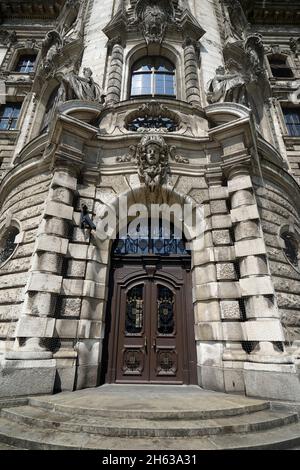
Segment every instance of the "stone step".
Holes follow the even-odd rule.
[[[114,438],[102,436],[99,440],[99,436],[86,433],[64,432],[60,430],[36,428],[0,417],[0,442],[8,445],[31,450],[122,450],[147,450],[151,451],[156,450],[202,450],[268,450],[291,449],[300,445],[300,424],[296,423],[265,431],[235,434],[217,435],[187,438]]]
[[[122,419],[105,417],[89,417],[69,415],[28,406],[17,407],[19,408],[2,409],[1,416],[8,420],[42,429],[58,429],[62,431],[73,433],[86,433],[112,437],[190,437],[211,435],[215,434],[238,433],[243,433],[264,430],[286,425],[297,422],[298,418],[297,414],[285,411],[259,411],[254,413],[235,416],[211,419],[177,420]]]
[[[150,403],[136,401],[134,405],[130,402],[124,402],[124,399],[115,400],[111,406],[104,399],[105,405],[105,409],[102,404],[95,404],[95,394],[93,395],[89,405],[87,396],[83,403],[74,399],[70,401],[70,393],[62,394],[58,396],[46,397],[35,397],[29,398],[29,405],[33,407],[37,407],[41,409],[79,416],[81,415],[94,417],[111,418],[160,420],[175,420],[182,419],[186,420],[203,419],[210,419],[242,415],[270,409],[270,402],[253,399],[249,400],[243,397],[237,397],[236,402],[232,398],[226,402],[222,401],[211,403],[205,400],[203,404],[199,402],[197,408],[193,402],[190,408],[180,408],[184,405],[179,404],[178,409],[174,409],[173,402],[165,403],[161,403],[157,409],[151,409]],[[64,396],[68,397],[64,403]],[[95,407],[91,406],[94,402]],[[77,396],[80,394],[76,392]],[[118,402],[120,406],[117,406]]]

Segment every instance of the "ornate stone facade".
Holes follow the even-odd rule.
[[[118,203],[124,197],[137,204],[191,203],[196,212],[201,207],[204,228],[201,243],[190,230],[187,238],[191,252],[191,269],[194,324],[190,326],[197,355],[197,384],[207,389],[294,401],[299,400],[300,299],[298,253],[300,258],[300,48],[294,2],[276,2],[276,11],[243,1],[95,0],[32,2],[4,0],[0,7],[3,20],[0,29],[0,206],[0,246],[2,263],[0,267],[0,396],[29,395],[97,386],[104,364],[102,352],[108,333],[110,276],[113,240],[103,240],[95,228],[109,207],[116,208],[118,221],[123,217]],[[13,251],[7,240],[11,226],[18,232]],[[276,33],[269,25],[276,15]],[[294,244],[283,241],[287,232]],[[142,64],[136,72],[134,79],[133,65]],[[25,3],[32,13],[28,16]]]

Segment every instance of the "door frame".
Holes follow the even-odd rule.
[[[186,314],[182,316],[182,323],[183,331],[181,337],[182,346],[181,350],[182,358],[182,383],[186,385],[189,384],[197,384],[197,373],[196,344],[194,330],[194,317],[192,295],[191,256],[153,256],[155,255],[141,256],[128,255],[122,256],[116,255],[112,257],[110,273],[110,285],[106,319],[106,329],[104,341],[104,356],[107,356],[104,362],[105,367],[102,372],[102,383],[116,383],[117,373],[117,362],[119,338],[119,325],[121,313],[118,304],[120,298],[122,289],[129,288],[139,284],[145,279],[154,278],[158,281],[169,284],[175,290],[180,288],[181,302],[182,308],[185,309]],[[118,282],[114,281],[114,271],[125,266],[139,266],[140,269],[126,275]],[[172,266],[172,265],[182,269],[183,279],[179,280],[169,273],[164,273],[163,268],[165,265]],[[148,382],[131,381],[128,379],[117,383],[127,383],[172,384],[172,381]],[[185,294],[186,290],[183,288],[190,286],[190,296]]]

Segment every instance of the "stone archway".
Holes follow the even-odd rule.
[[[197,238],[192,226],[185,222],[182,217],[185,238],[188,244],[188,251],[183,254],[161,253],[124,253],[118,256],[114,250],[112,240],[98,240],[98,245],[104,257],[108,260],[107,269],[108,284],[110,288],[108,293],[102,361],[101,383],[108,382],[173,383],[197,383],[196,370],[196,344],[194,330],[194,325],[192,269],[194,253],[192,248]],[[139,185],[132,190],[121,194],[108,204],[104,204],[97,214],[100,220],[109,208],[114,210],[120,227],[126,226],[123,206],[120,210],[120,199],[126,199],[129,208],[138,201],[139,207],[142,203],[148,208],[154,204],[165,204],[164,208],[169,207],[176,208],[190,205],[194,211],[198,211],[198,220],[202,219],[201,209],[190,199],[164,185],[151,194],[144,187]],[[157,305],[161,304],[163,309],[163,301],[173,303],[174,308],[173,313],[174,329],[166,333],[165,339],[157,330],[158,321]],[[138,303],[143,304],[144,323],[131,335],[122,328],[127,322],[128,303]],[[169,294],[169,299],[162,298],[162,291]],[[133,291],[141,296],[140,300],[133,297]],[[134,362],[137,370],[128,370],[129,366],[133,369]],[[167,371],[167,362],[170,366]],[[133,306],[137,311],[137,305]]]

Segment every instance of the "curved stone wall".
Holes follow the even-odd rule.
[[[283,251],[282,242],[279,235],[281,227],[285,226],[290,223],[293,223],[296,229],[300,230],[300,214],[297,209],[290,196],[282,186],[270,182],[257,188],[257,199],[268,256],[270,269],[275,290],[282,323],[284,328],[286,341],[291,344],[294,340],[300,340],[300,274],[288,261]]]
[[[33,249],[37,232],[40,222],[45,200],[48,194],[50,179],[48,174],[44,173],[30,178],[13,188],[5,200],[2,207],[0,221],[0,227],[11,222],[9,220],[14,220],[18,225],[20,229],[20,242],[13,254],[9,259],[0,266],[0,352],[5,346],[5,340],[13,340],[16,323],[20,315],[22,302],[24,299],[24,288],[27,282],[27,272],[30,268]]]

